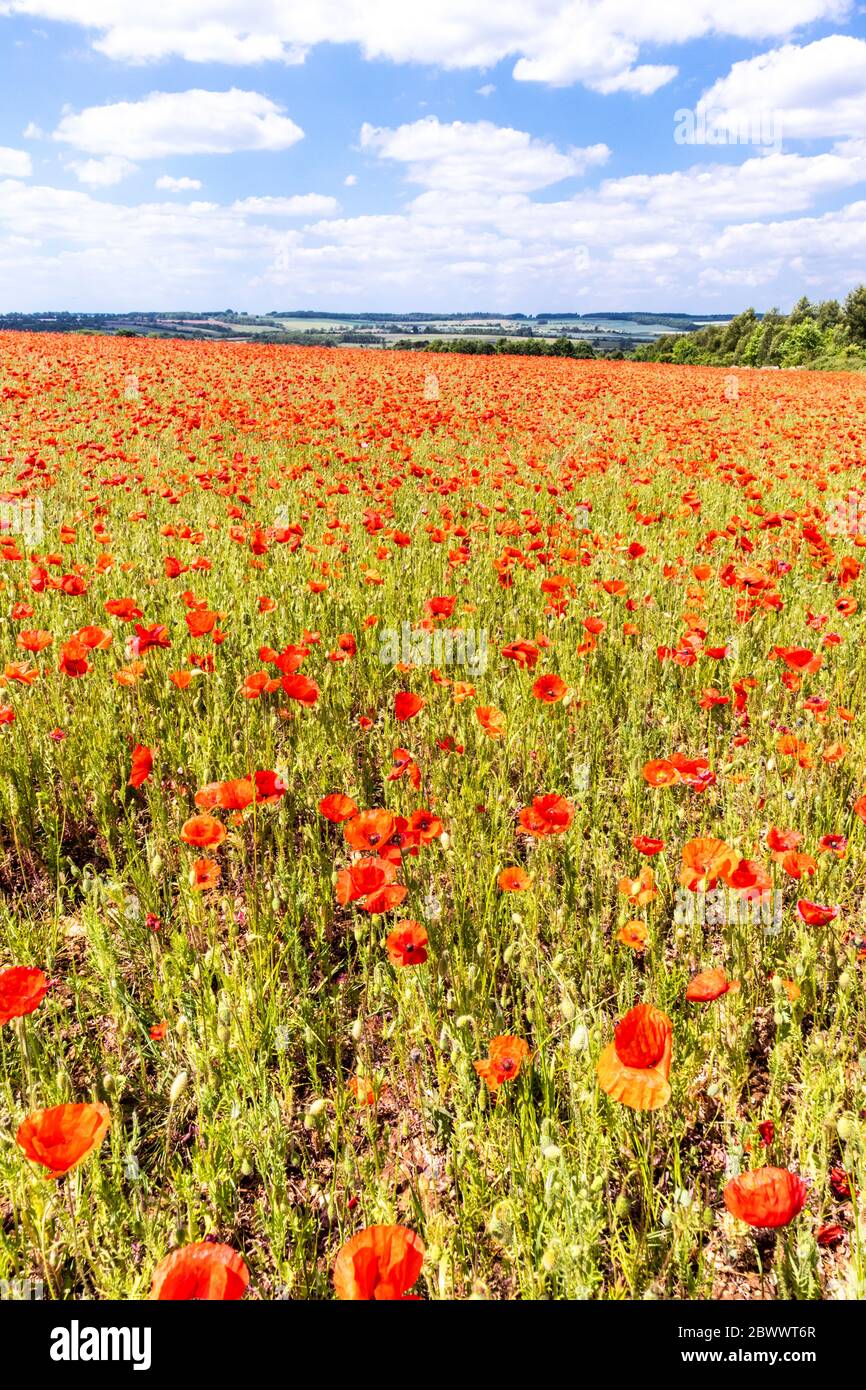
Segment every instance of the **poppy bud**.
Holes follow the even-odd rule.
[[[180,1038],[185,1037],[189,1030],[189,1019],[182,1014],[178,1016],[175,1025],[175,1034]]]
[[[117,1085],[114,1076],[110,1073],[105,1073],[102,1078],[102,1085],[103,1089],[107,1095],[113,1095],[117,1089]]]
[[[177,1074],[172,1083],[169,1093],[169,1100],[170,1106],[173,1106],[179,1099],[187,1088],[189,1078],[187,1071],[183,1070]]]
[[[560,1002],[560,1009],[563,1017],[568,1023],[574,1018],[575,1010],[575,1006],[573,1000],[567,995],[563,995]]]
[[[315,1119],[324,1112],[327,1102],[324,1098],[317,1098],[308,1105],[308,1114],[311,1119]]]
[[[163,866],[163,860],[159,854],[155,854],[151,859],[149,863],[149,872],[153,878],[158,878],[162,872]]]
[[[224,1045],[228,1043],[231,1035],[230,1030],[225,1024],[219,1023],[217,1027],[217,1035],[220,1042]]]
[[[853,1118],[849,1115],[843,1115],[837,1122],[836,1127],[837,1133],[840,1139],[845,1143],[850,1143],[856,1140],[857,1136],[857,1125]]]
[[[585,1025],[578,1024],[571,1036],[569,1043],[569,1047],[572,1052],[576,1052],[585,1051],[589,1044],[589,1032]]]
[[[363,1022],[361,1018],[356,1018],[352,1023],[350,1031],[352,1039],[355,1043],[359,1042],[363,1035]]]

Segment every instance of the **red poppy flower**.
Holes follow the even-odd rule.
[[[131,765],[131,771],[128,785],[137,788],[150,777],[153,764],[153,753],[149,747],[137,744],[132,754]]]
[[[341,823],[358,814],[358,807],[351,797],[338,793],[333,793],[324,797],[319,803],[319,811],[322,816],[335,823]]]
[[[401,967],[419,965],[427,960],[428,935],[426,930],[419,922],[409,919],[404,919],[397,922],[387,938],[386,946],[389,959],[393,965]]]
[[[514,866],[504,869],[499,875],[497,881],[498,885],[503,891],[512,892],[518,892],[526,890],[531,884],[531,878],[522,868]]]
[[[682,852],[682,868],[680,874],[680,883],[692,891],[707,891],[715,887],[720,878],[726,881],[739,862],[739,856],[724,841],[711,837],[700,837],[685,843]]]
[[[337,1299],[344,1301],[405,1301],[408,1291],[416,1282],[423,1266],[425,1247],[419,1236],[407,1228],[397,1225],[379,1225],[364,1228],[342,1246],[336,1258],[333,1271],[333,1281]]]
[[[194,891],[205,891],[210,890],[218,886],[221,879],[222,872],[221,867],[217,862],[208,858],[200,858],[195,861],[190,872],[190,885]]]
[[[645,764],[642,770],[643,777],[652,787],[659,787],[675,785],[681,780],[679,771],[669,759],[654,759]]]
[[[503,737],[506,731],[505,718],[503,712],[494,706],[480,706],[475,708],[475,716],[485,733],[492,739],[497,740]]]
[[[562,699],[568,688],[566,684],[558,675],[552,673],[539,677],[532,686],[533,695],[539,700],[545,703],[555,703]]]
[[[441,820],[426,808],[420,808],[412,812],[409,818],[409,830],[417,835],[421,844],[429,844],[441,836],[444,828]]]
[[[542,837],[565,832],[574,820],[574,806],[564,798],[556,794],[548,794],[534,799],[531,806],[521,810],[518,818],[521,829],[526,833],[536,837]]]
[[[0,1027],[15,1018],[27,1016],[36,1010],[48,991],[48,981],[43,971],[33,967],[16,966],[0,972]]]
[[[60,1178],[89,1155],[101,1142],[110,1124],[110,1112],[103,1103],[89,1104],[66,1104],[30,1113],[18,1128],[15,1141],[29,1159],[47,1168],[47,1178]]]
[[[840,908],[836,906],[826,906],[803,899],[799,899],[797,905],[797,912],[806,924],[812,926],[823,926],[834,920],[839,914]]]
[[[343,832],[346,842],[355,850],[361,852],[375,851],[387,844],[395,828],[395,817],[385,809],[370,809],[358,813],[346,821]]]
[[[401,691],[396,694],[394,700],[394,711],[396,719],[401,722],[405,722],[415,716],[423,708],[425,703],[423,699],[413,692]]]
[[[502,1035],[493,1039],[488,1048],[488,1057],[474,1062],[474,1069],[484,1080],[490,1090],[495,1092],[505,1083],[516,1078],[530,1052],[528,1044],[523,1040],[510,1035]]]
[[[502,657],[515,661],[521,669],[533,670],[540,656],[540,649],[533,644],[525,641],[516,641],[502,647]]]
[[[806,1202],[807,1189],[802,1180],[787,1169],[765,1167],[750,1171],[728,1182],[723,1194],[726,1207],[737,1218],[756,1228],[777,1228],[788,1224],[802,1209]]]
[[[632,842],[633,847],[639,852],[650,857],[658,854],[665,848],[665,841],[642,835],[633,837]]]
[[[725,970],[721,968],[711,968],[696,975],[690,980],[686,992],[686,999],[692,1002],[712,1002],[726,993],[734,987],[734,983],[728,981]]]
[[[189,818],[184,824],[179,835],[185,843],[198,848],[209,848],[217,846],[226,838],[227,832],[224,826],[212,816],[205,814]]]
[[[766,841],[769,848],[774,854],[783,855],[791,850],[795,850],[802,841],[803,837],[802,833],[796,830],[784,831],[772,826],[767,833]]]
[[[249,1283],[249,1273],[242,1256],[228,1245],[201,1241],[178,1248],[172,1251],[159,1262],[153,1276],[151,1299],[163,1301],[225,1301],[241,1299]]]
[[[635,1007],[626,1014],[615,1031],[614,1041],[606,1047],[599,1058],[597,1073],[599,1087],[614,1099],[634,1109],[651,1110],[664,1106],[670,1098],[669,1076],[672,1054],[672,1024],[666,1014],[651,1005],[643,1004]]]
[[[315,706],[320,694],[320,689],[315,681],[299,672],[291,675],[284,675],[282,679],[282,688],[289,698],[308,708]]]

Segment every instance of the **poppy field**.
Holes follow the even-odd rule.
[[[5,333],[0,342],[0,1283],[39,1282],[47,1299],[851,1299],[866,1296],[866,1003],[866,756],[863,571],[866,560],[866,379],[855,374],[716,369],[630,362],[478,357]]]

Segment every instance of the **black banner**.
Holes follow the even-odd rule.
[[[423,1354],[419,1335],[439,1338],[446,1329],[458,1335],[450,1365],[464,1374],[477,1356],[487,1376],[501,1358],[505,1370],[518,1345],[526,1354],[532,1346],[540,1368],[557,1347],[586,1362],[600,1361],[618,1371],[680,1371],[700,1382],[707,1369],[757,1368],[783,1380],[792,1369],[826,1372],[847,1369],[860,1336],[863,1312],[857,1303],[713,1302],[486,1303],[478,1301],[434,1305],[415,1300],[408,1309],[390,1312],[382,1307],[363,1313],[323,1302],[168,1303],[164,1302],[68,1303],[20,1299],[0,1302],[0,1332],[7,1371],[19,1346],[31,1372],[51,1382],[105,1369],[114,1377],[125,1374],[171,1376],[211,1370],[223,1376],[302,1355],[302,1365],[318,1345],[321,1365],[331,1374],[335,1365],[355,1366],[378,1346],[374,1339],[386,1331],[404,1366]],[[554,1334],[566,1342],[549,1343]]]

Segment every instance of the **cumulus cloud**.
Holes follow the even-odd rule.
[[[180,57],[192,62],[251,64],[274,61],[297,64],[319,43],[357,44],[366,58],[419,63],[454,69],[490,68],[504,60],[513,60],[516,79],[562,85],[579,82],[600,92],[652,93],[677,73],[673,64],[639,62],[644,51],[681,44],[713,34],[755,40],[787,37],[806,24],[844,18],[852,8],[851,0],[692,0],[502,0],[496,5],[468,5],[465,0],[425,0],[424,5],[408,6],[401,0],[317,0],[313,5],[291,0],[203,0],[154,0],[143,10],[138,0],[0,0],[0,14],[24,14],[86,27],[96,49],[114,60],[137,63]]]
[[[285,217],[320,217],[332,214],[339,210],[339,203],[334,197],[313,193],[300,195],[282,196],[255,196],[236,201],[233,205],[233,210],[247,215]]]
[[[27,177],[32,174],[32,163],[30,155],[26,152],[7,147],[0,146],[0,176],[14,177],[16,178]]]
[[[186,176],[175,177],[168,175],[162,175],[155,180],[155,187],[160,190],[171,192],[178,192],[195,191],[201,189],[202,184],[200,180]]]
[[[449,309],[460,302],[515,309],[596,308],[604,301],[658,309],[660,293],[670,309],[736,308],[760,295],[757,307],[786,302],[787,284],[835,296],[866,275],[866,204],[858,201],[820,215],[813,210],[820,198],[840,195],[866,181],[866,142],[849,142],[824,155],[758,155],[741,163],[700,163],[676,173],[618,178],[543,202],[522,189],[424,187],[397,213],[334,216],[329,210],[295,227],[265,199],[232,203],[162,201],[123,206],[81,190],[36,187],[17,178],[0,182],[0,293],[9,307],[129,308],[131,266],[137,303],[191,308],[224,300],[230,285],[252,309],[270,309],[290,301],[320,307]]]
[[[138,166],[131,161],[121,156],[110,155],[100,159],[91,159],[83,161],[69,161],[68,167],[71,168],[80,182],[90,187],[105,187],[117,184],[136,170]]]
[[[360,132],[360,146],[382,158],[404,164],[410,181],[432,188],[453,191],[529,191],[542,188],[582,173],[591,166],[604,163],[611,153],[606,145],[563,151],[524,132],[484,121],[469,123],[458,121],[445,125],[433,116],[394,129],[380,128],[365,123]]]
[[[189,154],[221,154],[256,150],[277,151],[286,149],[303,137],[303,131],[283,113],[283,108],[262,94],[233,88],[227,91],[190,90],[173,93],[154,91],[140,101],[112,103],[64,115],[53,133],[53,139],[97,157],[113,156],[135,161]]]
[[[697,109],[710,114],[717,128],[736,132],[774,123],[785,140],[810,138],[866,136],[866,40],[837,33],[804,46],[789,44],[733,65],[729,73],[703,94]]]

